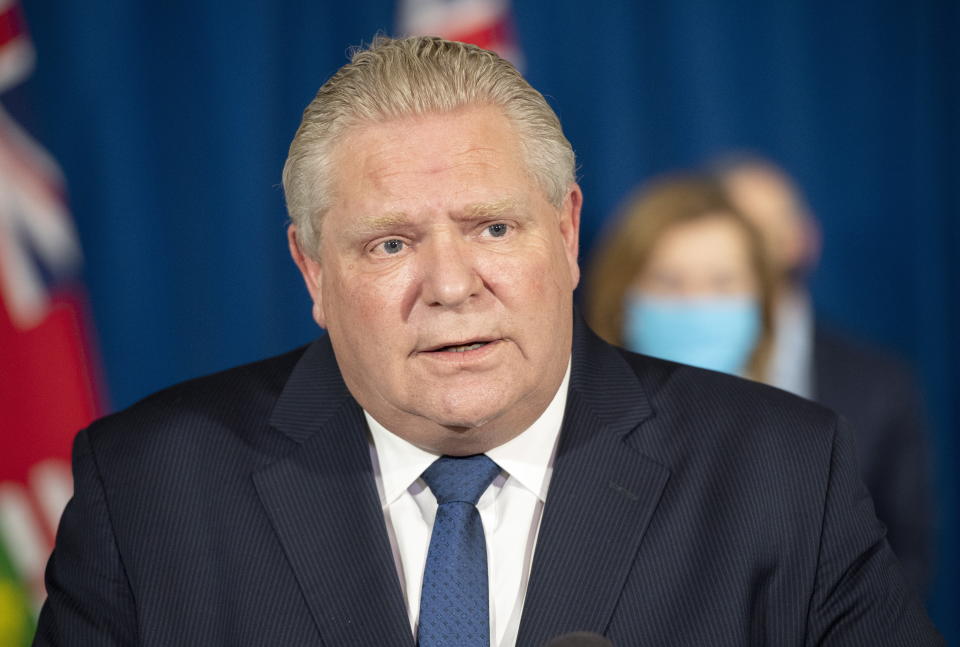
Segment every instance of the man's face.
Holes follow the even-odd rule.
[[[346,384],[359,403],[388,429],[418,446],[448,454],[470,454],[496,447],[526,429],[546,407],[560,385],[569,359],[572,331],[572,292],[579,278],[577,254],[581,193],[573,184],[559,210],[553,207],[527,172],[514,129],[498,107],[471,107],[444,114],[431,114],[358,127],[347,133],[334,151],[333,204],[322,221],[319,262],[298,250],[291,227],[291,248],[313,298],[315,318],[328,332]]]

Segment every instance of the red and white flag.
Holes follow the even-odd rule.
[[[86,298],[78,279],[81,257],[79,244],[66,203],[63,178],[54,160],[0,107],[0,619],[0,645],[24,644],[21,633],[31,631],[32,618],[43,595],[42,575],[59,517],[73,490],[68,457],[74,434],[102,412],[95,357],[88,332]],[[0,0],[0,94],[28,76],[33,66],[33,52],[17,0]]]
[[[438,36],[450,40],[470,43],[496,52],[519,68],[523,67],[521,53],[517,42],[509,0],[402,0],[399,5],[398,30],[401,34],[409,36],[424,35]]]

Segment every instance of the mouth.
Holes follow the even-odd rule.
[[[438,352],[451,353],[462,353],[477,350],[494,342],[496,340],[472,340],[451,344],[443,344],[428,348],[423,352],[440,353]]]
[[[432,352],[447,352],[462,353],[468,351],[475,350],[487,345],[490,342],[476,342],[467,344],[444,346],[439,348]]]

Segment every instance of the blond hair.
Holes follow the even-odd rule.
[[[283,172],[283,185],[289,216],[297,228],[298,241],[304,251],[315,258],[319,251],[321,220],[332,201],[332,152],[338,141],[350,127],[416,115],[449,112],[461,107],[490,105],[500,107],[517,132],[529,174],[553,205],[559,208],[574,177],[575,161],[573,150],[562,131],[559,120],[542,95],[525,80],[512,64],[490,51],[471,45],[428,36],[397,39],[378,36],[368,48],[356,50],[350,61],[325,82],[303,113],[303,118],[291,144]]]
[[[752,269],[757,279],[761,316],[761,335],[747,364],[747,374],[754,379],[763,381],[773,341],[773,309],[775,277],[767,257],[761,234],[753,224],[735,208],[718,182],[708,177],[678,174],[659,177],[643,187],[629,199],[596,251],[588,280],[587,319],[593,329],[605,340],[616,345],[623,345],[625,299],[632,284],[645,269],[654,250],[666,232],[675,226],[708,218],[722,217],[733,223],[744,233]]]

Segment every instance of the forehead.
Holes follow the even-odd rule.
[[[435,209],[451,209],[455,203],[497,205],[514,203],[534,188],[523,161],[520,141],[512,124],[498,107],[473,106],[446,113],[433,113],[355,126],[348,130],[334,149],[333,196],[331,211],[347,209],[355,216],[363,214],[383,220],[391,218],[393,214]]]
[[[746,233],[740,225],[730,217],[723,214],[706,216],[690,222],[675,224],[664,231],[654,248],[651,257],[651,264],[682,265],[689,268],[735,265],[746,264],[749,254],[749,242]]]

